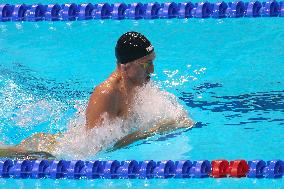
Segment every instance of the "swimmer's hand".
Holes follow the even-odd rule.
[[[189,128],[193,127],[194,123],[193,121],[186,117],[182,117],[182,118],[178,120],[170,119],[165,119],[157,123],[154,127],[149,129],[150,134],[151,133],[158,134],[164,134],[172,131],[177,129],[184,128]]]
[[[116,150],[117,149],[122,148],[136,141],[140,140],[145,139],[156,134],[164,134],[172,131],[177,129],[184,128],[189,128],[193,127],[194,123],[193,121],[186,117],[179,120],[179,121],[172,119],[166,119],[159,122],[153,127],[146,131],[136,131],[124,137],[117,142],[110,151]]]

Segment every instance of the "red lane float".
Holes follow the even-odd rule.
[[[241,177],[246,177],[247,172],[248,174],[249,168],[248,163],[244,160],[238,160],[230,161],[230,163],[226,160],[213,160],[211,163],[212,167],[212,171],[211,176],[215,178],[218,178],[227,177],[227,176],[240,178]]]
[[[211,176],[215,178],[218,178],[227,177],[227,171],[229,167],[229,162],[226,160],[214,160],[211,162],[212,170]]]
[[[238,177],[238,178],[242,177],[246,177],[246,175],[249,169],[248,163],[244,160],[237,160],[233,161],[230,161],[230,165],[228,169],[228,172],[231,177]]]

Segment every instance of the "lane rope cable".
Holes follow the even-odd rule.
[[[186,2],[182,3],[171,2],[165,3],[158,3],[156,2],[143,4],[138,2],[129,4],[123,3],[116,3],[112,4],[106,3],[101,3],[95,4],[89,3],[77,4],[73,3],[63,4],[48,4],[50,5],[36,4],[31,5],[23,4],[18,4],[14,5],[8,4],[0,4],[0,22],[15,21],[70,21],[96,19],[112,19],[116,20],[129,19],[166,19],[177,18],[181,19],[196,18],[215,18],[219,19],[224,18],[229,18],[250,17],[254,18],[259,17],[284,17],[284,1],[279,2],[272,0],[267,2],[253,1],[247,2],[239,1],[229,2],[227,3],[223,1],[221,2],[211,3],[206,1],[197,3]]]
[[[235,160],[231,161],[225,160],[212,160],[214,161],[202,160],[195,161],[185,160],[176,161],[168,160],[159,161],[149,160],[142,161],[130,160],[125,161],[111,160],[107,161],[91,160],[92,161],[74,160],[69,161],[63,160],[47,160],[43,159],[39,160],[24,160],[2,159],[0,162],[0,178],[13,178],[18,179],[31,178],[35,179],[44,178],[58,179],[62,178],[71,179],[131,179],[138,178],[142,179],[161,178],[167,179],[168,178],[204,178],[208,177],[219,178],[225,177],[236,178],[246,177],[251,178],[282,178],[284,171],[284,161],[280,160],[269,160],[271,161],[257,160],[248,161],[244,160]]]

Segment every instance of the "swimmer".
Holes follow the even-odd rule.
[[[141,86],[150,80],[150,74],[154,72],[154,67],[153,63],[155,56],[154,48],[146,37],[139,33],[135,32],[127,32],[121,36],[117,42],[115,49],[115,53],[117,60],[117,66],[115,70],[106,81],[96,87],[90,98],[86,112],[86,125],[88,130],[99,126],[102,121],[102,113],[106,112],[111,120],[112,119],[117,117],[126,118],[131,114],[131,106],[137,87]]]
[[[154,48],[149,40],[143,35],[137,32],[127,32],[118,39],[115,49],[115,54],[117,61],[116,69],[106,81],[96,87],[90,98],[86,112],[86,129],[88,130],[100,126],[103,120],[102,114],[106,112],[110,120],[119,117],[126,120],[130,116],[131,116],[133,100],[137,89],[149,81],[154,70],[154,65],[153,63],[156,56],[154,50]],[[186,115],[180,120],[162,120],[154,127],[146,131],[137,131],[124,137],[114,145],[114,148],[120,148],[141,139],[144,139],[156,133],[162,133],[174,130],[177,126],[176,122],[179,122],[179,128],[183,127],[187,128],[193,126],[193,122]]]
[[[156,56],[154,48],[148,39],[140,33],[136,32],[127,32],[118,39],[115,49],[115,55],[117,60],[116,64],[116,68],[107,79],[96,87],[90,97],[85,114],[86,116],[86,123],[85,127],[87,133],[93,129],[101,126],[104,119],[108,119],[113,120],[117,118],[124,119],[128,119],[132,114],[132,108],[135,96],[138,91],[138,89],[150,81],[151,75],[154,71],[154,65],[153,63]],[[137,130],[123,137],[113,146],[112,150],[124,147],[138,140],[144,139],[157,133],[161,134],[172,131],[179,128],[189,128],[193,126],[192,120],[188,118],[186,112],[179,120],[169,119],[161,120],[148,130]],[[24,140],[18,145],[12,148],[5,148],[6,151],[10,149],[22,152],[26,150],[41,151],[52,154],[54,147],[57,143],[57,139],[60,138],[61,134],[54,135],[50,134],[38,133],[29,138]]]

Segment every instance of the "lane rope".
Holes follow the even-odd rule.
[[[116,3],[112,4],[106,3],[101,3],[95,4],[89,3],[77,4],[73,3],[63,4],[51,4],[47,5],[39,4],[28,5],[24,4],[18,4],[14,5],[8,4],[0,4],[0,21],[4,22],[11,21],[70,21],[96,19],[112,19],[116,20],[129,19],[165,19],[178,18],[182,19],[193,18],[215,18],[219,19],[223,18],[256,17],[284,17],[284,1],[278,2],[273,0],[264,2],[256,1],[247,2],[239,1],[229,2],[227,3],[223,1],[221,2],[211,3],[206,1],[197,3],[186,2],[180,3],[173,2],[163,3],[158,3],[156,2],[144,4],[140,3],[133,3],[129,4],[123,3]]]
[[[131,160],[123,161],[113,160],[105,161],[93,160],[91,161],[75,160],[68,161],[64,160],[24,160],[2,159],[0,162],[0,178],[31,178],[35,179],[42,178],[61,179],[59,178],[74,179],[131,179],[138,178],[142,179],[161,178],[202,178],[211,177],[215,178],[230,177],[239,178],[243,177],[254,178],[282,178],[284,171],[284,161],[280,160],[272,160],[268,161],[260,160],[254,160],[250,161],[242,160],[235,160],[231,161],[223,160],[212,160],[214,161],[202,160],[195,161],[185,160],[175,161],[169,160],[157,161],[149,160],[141,161]]]

